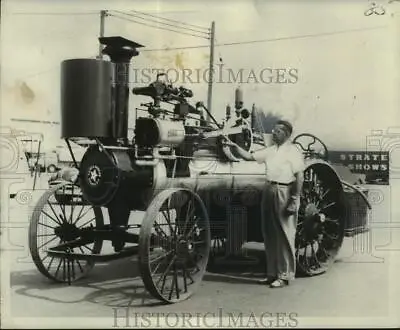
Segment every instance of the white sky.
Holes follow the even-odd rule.
[[[135,10],[206,27],[216,21],[216,44],[255,40],[281,38],[344,31],[348,32],[322,36],[227,46],[217,46],[215,52],[216,63],[222,58],[225,67],[235,71],[243,69],[246,74],[253,69],[257,74],[264,68],[297,68],[299,80],[294,84],[242,83],[245,105],[250,109],[253,103],[266,110],[281,114],[294,122],[296,133],[307,132],[317,135],[332,149],[358,149],[364,147],[366,137],[371,131],[400,125],[399,97],[400,47],[400,2],[376,1],[386,8],[386,15],[365,16],[363,12],[371,6],[370,1],[261,1],[112,1],[89,1],[21,1],[2,1],[1,40],[1,125],[8,124],[10,118],[60,119],[59,96],[59,66],[63,59],[96,56],[98,51],[99,9],[128,11]],[[105,26],[105,36],[120,35],[145,45],[147,49],[187,46],[207,45],[208,40],[161,30],[107,16]],[[134,68],[176,68],[180,65],[192,69],[205,69],[208,65],[209,48],[200,48],[163,52],[144,51],[131,62]],[[213,89],[213,114],[222,119],[227,102],[233,106],[236,84],[216,83]],[[207,82],[190,85],[195,94],[193,101],[207,101]],[[90,13],[86,15],[34,15],[31,13],[54,13],[58,12]],[[44,133],[53,137],[60,133],[57,125],[53,130],[47,129]],[[140,100],[131,96],[131,115]],[[366,29],[362,31],[347,31],[355,29]]]

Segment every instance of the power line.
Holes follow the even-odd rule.
[[[308,34],[304,35],[281,37],[275,38],[254,40],[244,41],[225,43],[216,43],[215,46],[232,46],[236,45],[257,43],[268,42],[280,41],[287,40],[302,39],[315,37],[319,37],[333,35],[355,32],[359,32],[369,30],[373,30],[382,28],[386,28],[388,26],[375,26],[377,27],[352,29],[346,30],[329,32],[313,34]],[[153,49],[147,49],[141,50],[141,52],[152,51],[166,51],[177,50],[190,49],[205,48],[209,48],[209,45],[195,45],[197,46],[177,47]]]
[[[61,66],[59,65],[57,65],[42,71],[40,71],[36,73],[23,77],[23,79],[28,79],[44,74],[52,71]],[[97,57],[97,55],[92,55],[94,56],[87,57],[85,58],[92,59],[93,59]]]
[[[182,34],[187,35],[193,36],[205,39],[210,39],[207,37],[201,36],[193,34],[180,31],[173,30],[165,27],[160,27],[148,24],[123,17],[112,14],[108,14],[108,16],[113,17],[120,18],[118,19],[124,20],[135,23],[140,24],[151,27],[163,30],[166,30]]]
[[[140,51],[142,52],[159,51],[166,51],[175,50],[192,49],[205,48],[209,48],[209,45],[199,45],[197,46],[191,46],[173,47],[169,48],[151,49],[144,49]]]
[[[189,28],[185,27],[183,27],[172,24],[160,22],[156,20],[153,20],[148,18],[144,18],[134,14],[130,14],[115,10],[113,10],[114,12],[125,15],[141,19],[146,21],[146,20],[157,23],[158,24],[162,24],[176,28],[179,28],[185,30],[189,30],[198,33],[209,35],[209,32],[205,32]]]
[[[129,11],[132,12],[134,12],[151,17],[157,18],[161,20],[169,21],[175,23],[177,23],[183,25],[190,26],[196,28],[204,29],[205,30],[210,31],[210,29],[205,27],[200,26],[187,23],[175,20],[165,18],[158,16],[153,15],[142,12],[137,11],[133,10]]]
[[[44,74],[54,70],[54,69],[59,66],[56,66],[52,67],[46,70],[35,73],[24,77],[24,79],[28,79]]]
[[[338,31],[329,32],[314,34],[310,34],[295,36],[283,37],[268,39],[253,40],[247,41],[235,42],[218,44],[217,46],[227,46],[243,44],[259,43],[264,42],[269,42],[285,40],[290,40],[307,38],[318,37],[324,36],[335,35],[352,32],[357,32],[382,28],[384,28],[387,26],[377,26],[379,27],[365,28],[353,29]]]
[[[169,28],[156,26],[133,20],[134,19],[129,19],[125,17],[117,16],[119,15],[108,14],[108,16],[115,17],[124,20],[139,24],[163,30],[167,30],[169,31],[178,33],[186,35],[193,36],[205,39],[209,39],[209,37],[194,34],[181,31],[174,30]]]
[[[44,15],[60,15],[64,16],[77,15],[98,15],[98,12],[57,12],[18,12],[16,13],[12,13],[12,15],[33,15],[31,16],[39,15],[43,16]]]

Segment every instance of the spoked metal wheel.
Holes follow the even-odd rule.
[[[142,223],[139,240],[139,262],[141,275],[146,289],[156,298],[167,303],[175,303],[189,298],[196,290],[202,279],[206,269],[210,250],[210,230],[209,221],[206,209],[200,197],[189,190],[177,188],[164,190],[157,195],[149,206]]]
[[[29,246],[33,261],[40,272],[47,277],[57,282],[71,283],[86,275],[94,266],[94,262],[90,260],[77,260],[72,257],[54,257],[47,254],[48,249],[79,239],[81,231],[90,229],[92,227],[98,227],[104,225],[102,212],[100,208],[89,205],[82,200],[81,194],[76,194],[77,187],[67,182],[63,182],[45,192],[36,205],[30,220],[29,233]],[[94,240],[94,242],[86,244],[82,244],[76,247],[68,249],[68,252],[73,253],[88,254],[88,255],[100,253],[102,246],[102,240]],[[59,203],[60,196],[69,196],[63,200],[69,203]]]
[[[345,219],[343,197],[343,190],[339,178],[331,167],[326,163],[318,161],[306,168],[304,175],[304,182],[300,205],[298,222],[295,242],[296,248],[297,268],[301,274],[311,276],[320,274],[326,272],[340,249],[344,236]]]

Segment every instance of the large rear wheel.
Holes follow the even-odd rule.
[[[323,273],[327,271],[333,262],[343,242],[345,225],[345,212],[343,191],[341,183],[337,175],[329,165],[321,161],[317,161],[307,167],[304,173],[304,182],[300,205],[298,222],[295,243],[296,248],[297,268],[300,273],[304,275],[311,276]]]

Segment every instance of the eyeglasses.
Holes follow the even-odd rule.
[[[277,127],[279,128],[274,128],[272,129],[272,133],[285,133],[285,130],[282,128],[281,128]]]

